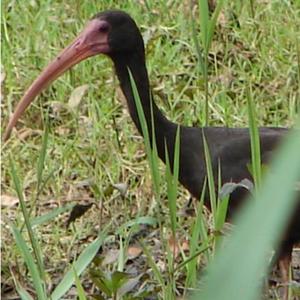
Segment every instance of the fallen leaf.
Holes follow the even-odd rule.
[[[181,240],[179,241],[175,239],[172,237],[170,237],[169,240],[169,245],[172,252],[174,256],[174,258],[177,258],[181,251],[187,252],[188,250],[189,252],[189,241],[186,239]]]
[[[128,249],[127,254],[129,259],[133,259],[139,256],[142,252],[142,248],[137,246],[130,246]]]
[[[16,197],[8,195],[1,195],[1,206],[4,207],[10,207],[14,206],[19,203],[19,199]]]
[[[143,275],[143,273],[138,276],[134,278],[129,279],[129,280],[119,288],[118,293],[119,298],[120,298],[126,294],[132,291],[139,282],[140,279]]]
[[[64,126],[60,126],[55,129],[55,133],[59,134],[57,135],[65,136],[69,134],[70,132],[70,128]]]
[[[88,90],[89,86],[90,85],[86,84],[81,86],[80,86],[74,89],[70,96],[68,103],[69,108],[74,109],[78,107],[83,97],[87,90]]]
[[[119,250],[115,249],[112,249],[107,252],[101,265],[103,266],[114,263],[118,259],[119,255]]]
[[[125,197],[126,193],[128,189],[128,185],[125,183],[116,183],[118,184],[113,184],[113,187],[119,191],[122,197]]]
[[[89,179],[82,180],[76,183],[75,187],[78,188],[89,188],[94,184],[94,180],[91,178],[87,178]]]
[[[169,246],[173,255],[174,255],[174,258],[178,257],[178,256],[180,252],[180,250],[177,240],[172,237],[170,237],[168,242],[169,244]]]
[[[30,128],[24,128],[17,132],[17,134],[18,138],[22,140],[26,140],[29,137],[40,135],[44,134],[42,130],[34,130]]]
[[[184,242],[181,243],[181,247],[182,251],[189,251],[189,241],[186,239],[182,241]]]

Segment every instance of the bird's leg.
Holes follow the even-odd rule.
[[[283,300],[288,300],[289,298],[289,290],[290,272],[291,258],[292,252],[292,248],[290,251],[286,252],[285,253],[283,256],[281,256],[278,262],[279,270],[281,276],[283,288]]]

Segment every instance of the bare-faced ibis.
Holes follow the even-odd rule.
[[[149,131],[152,132],[151,111],[152,106],[156,143],[159,157],[165,162],[165,142],[172,162],[176,133],[178,125],[168,120],[162,113],[153,100],[146,67],[144,45],[142,36],[135,22],[127,13],[120,11],[106,11],[98,14],[90,20],[79,36],[50,63],[28,89],[16,109],[9,123],[4,136],[6,140],[9,136],[11,131],[26,108],[43,89],[67,70],[84,59],[102,53],[112,59],[123,92],[126,98],[129,112],[138,130],[142,135],[141,125],[139,120],[134,98],[128,68],[131,72],[138,90]],[[220,163],[221,169],[222,183],[233,182],[239,182],[245,178],[253,180],[246,164],[251,163],[251,156],[249,130],[245,128],[209,127],[199,128],[180,126],[180,161],[179,180],[189,191],[195,197],[199,198],[202,190],[206,174],[203,140],[204,133],[209,147],[212,160],[212,167],[216,174]],[[287,228],[286,233],[282,239],[277,255],[282,276],[284,281],[288,281],[288,268],[290,264],[293,247],[300,239],[300,199]],[[264,127],[259,129],[261,148],[261,156],[263,164],[268,162],[273,150],[281,139],[286,133],[288,129],[280,128],[268,128]],[[244,189],[240,188],[234,191],[230,197],[228,212],[229,219],[247,194]],[[210,201],[207,196],[206,203]]]

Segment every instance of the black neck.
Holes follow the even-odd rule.
[[[152,127],[151,106],[153,111],[153,117],[156,141],[159,157],[164,160],[165,152],[165,142],[167,142],[169,150],[175,148],[169,148],[169,146],[174,147],[174,141],[177,125],[169,121],[161,112],[153,100],[149,84],[149,82],[144,55],[138,52],[134,53],[130,52],[127,57],[126,55],[112,57],[115,65],[116,72],[120,82],[121,88],[127,100],[127,103],[130,114],[140,134],[143,135],[135,101],[130,80],[128,68],[131,72],[137,88],[144,113],[148,128],[149,136],[152,145]]]

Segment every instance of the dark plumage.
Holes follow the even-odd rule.
[[[121,11],[106,11],[96,15],[88,24],[84,30],[71,45],[64,50],[42,73],[25,94],[9,124],[5,136],[8,137],[12,128],[16,123],[18,118],[34,98],[45,86],[45,82],[51,82],[66,70],[83,59],[103,52],[112,59],[123,92],[126,98],[130,114],[138,130],[142,134],[129,78],[128,69],[130,69],[136,83],[150,133],[152,129],[151,118],[151,104],[153,109],[155,136],[159,156],[165,163],[165,142],[166,142],[171,162],[173,155],[175,137],[178,125],[169,121],[158,108],[152,98],[145,61],[144,43],[140,32],[133,19],[127,14]],[[203,137],[204,133],[208,143],[211,155],[213,170],[217,176],[219,160],[221,164],[222,183],[231,182],[240,182],[243,178],[253,179],[248,171],[247,164],[251,162],[250,138],[247,128],[231,128],[217,127],[195,128],[180,125],[180,167],[179,180],[190,192],[194,197],[199,198],[206,174],[206,167],[204,158]],[[279,261],[289,261],[293,245],[300,240],[300,196],[299,202],[279,249],[278,254]],[[260,128],[261,155],[263,163],[267,163],[272,155],[273,150],[288,130],[283,128],[265,128]],[[232,216],[246,194],[245,190],[241,188],[232,193],[230,197],[228,216]],[[206,205],[210,201],[206,198]]]

